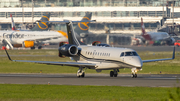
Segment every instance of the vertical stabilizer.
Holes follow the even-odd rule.
[[[143,18],[141,18],[141,24],[142,34],[142,38],[143,36],[145,40],[151,41],[152,40],[150,35],[146,33],[145,28],[143,21]]]
[[[47,22],[38,22],[32,30],[33,31],[44,31],[48,30],[48,27],[49,23]],[[41,21],[49,21],[50,15],[50,13],[45,13],[47,14],[44,14],[40,20]]]
[[[11,24],[12,30],[16,30],[14,21],[12,15],[13,14],[10,14],[11,20]]]
[[[82,33],[88,33],[89,26],[89,22],[79,22],[75,28],[74,31],[79,34]],[[86,12],[85,16],[83,17],[81,21],[90,21],[92,16],[92,13],[90,12]]]
[[[76,37],[73,27],[72,21],[68,21],[70,22],[66,23],[67,29],[68,38],[69,44],[75,45],[79,46],[80,44],[77,38]]]
[[[143,21],[143,18],[141,18],[141,24],[142,34],[144,35],[146,33],[145,28]]]

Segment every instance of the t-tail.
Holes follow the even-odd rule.
[[[75,45],[79,46],[80,44],[80,43],[75,34],[75,32],[73,28],[73,24],[72,21],[68,21],[70,22],[66,23],[67,28],[68,40],[69,44],[74,45]]]
[[[79,34],[82,33],[88,33],[89,26],[89,22],[79,22],[75,28],[75,30],[74,31]],[[83,17],[81,21],[90,21],[92,16],[92,13],[90,12],[86,12],[85,16]]]
[[[12,30],[16,30],[14,21],[12,15],[13,14],[10,14],[11,20],[11,24]]]
[[[40,20],[35,26],[32,30],[33,31],[44,31],[48,30],[49,23],[47,22],[40,22],[43,21],[49,21],[50,15],[50,13],[45,13],[47,14],[44,14]]]

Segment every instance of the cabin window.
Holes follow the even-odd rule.
[[[124,56],[124,52],[122,52],[120,56],[120,57]]]

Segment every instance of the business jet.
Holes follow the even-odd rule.
[[[16,48],[21,47],[35,49],[35,46],[37,46],[39,50],[40,49],[42,48],[42,44],[47,43],[58,43],[62,41],[68,41],[68,37],[66,33],[67,32],[59,31],[33,31],[36,29],[36,30],[46,28],[45,26],[44,27],[40,25],[44,25],[50,22],[44,22],[41,20],[38,25],[34,27],[34,30],[33,29],[29,31],[30,30],[22,31],[0,31],[0,44],[2,44],[7,47],[9,47],[9,49],[13,49],[15,46]],[[77,27],[81,27],[76,31],[84,31],[86,30],[81,30],[88,25],[88,23],[80,22]],[[90,21],[88,20],[92,18],[91,17],[92,13],[88,13],[90,12],[86,13],[85,17],[83,17],[82,21]],[[43,17],[46,18],[48,17]]]
[[[61,22],[66,22],[68,36],[68,40],[69,44],[65,44],[59,47],[59,56],[65,55],[64,56],[70,57],[76,62],[65,62],[45,61],[40,61],[20,60],[12,60],[7,51],[8,50],[5,50],[9,60],[16,62],[29,62],[43,64],[54,65],[58,65],[62,66],[66,65],[70,66],[79,67],[79,69],[77,72],[77,77],[84,77],[85,75],[85,70],[88,69],[94,69],[98,72],[100,72],[103,70],[112,70],[114,71],[110,71],[110,77],[117,77],[119,70],[120,69],[127,68],[131,69],[132,73],[132,77],[135,78],[137,77],[137,71],[142,70],[143,63],[159,61],[171,60],[175,58],[175,47],[174,49],[172,58],[161,59],[147,60],[142,60],[135,50],[128,48],[120,48],[108,47],[90,46],[86,45],[78,40],[76,37],[75,32],[73,28],[73,23],[78,21],[58,21]]]
[[[145,27],[143,22],[143,18],[141,18],[141,22],[142,36],[146,41],[146,42],[144,43],[149,44],[150,41],[164,41],[168,44],[170,45],[174,44],[175,40],[174,38],[170,37],[168,33],[164,32],[147,32],[145,31]]]

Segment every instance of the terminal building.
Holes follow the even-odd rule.
[[[180,24],[180,0],[7,0],[0,0],[0,30],[8,30],[12,27],[10,26],[11,20],[10,15],[11,13],[17,26],[21,24],[31,24],[40,19],[40,18],[44,13],[49,12],[51,13],[50,21],[60,21],[64,19],[77,20],[81,20],[83,16],[84,16],[86,12],[92,12],[92,19],[97,21],[95,23],[91,23],[89,27],[89,31],[100,33],[104,32],[105,27],[109,28],[111,32],[116,33],[121,33],[130,31],[134,33],[141,33],[140,28],[141,30],[141,17],[143,18],[146,29],[155,29],[160,26],[160,20],[164,17],[168,18],[165,23],[172,23],[173,20],[176,24]],[[66,30],[65,24],[52,23],[50,30]]]

